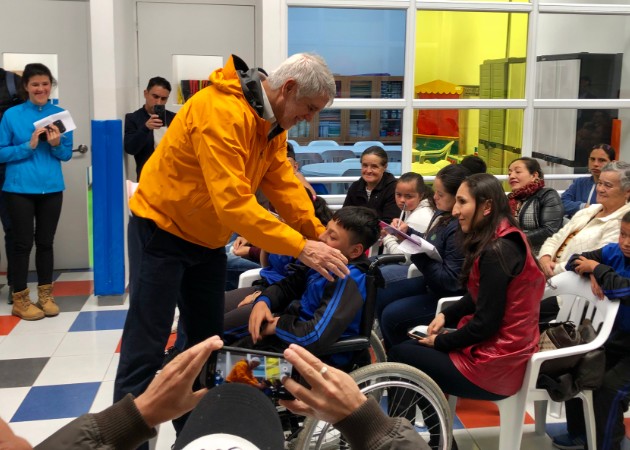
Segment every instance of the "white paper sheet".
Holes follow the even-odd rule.
[[[37,128],[41,128],[51,124],[57,120],[61,120],[67,130],[63,133],[77,129],[76,128],[76,125],[68,111],[61,111],[63,112],[56,113],[34,122],[34,126]]]

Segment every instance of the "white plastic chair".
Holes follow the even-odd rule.
[[[609,337],[619,306],[619,301],[598,300],[592,293],[589,280],[572,272],[565,272],[551,278],[544,293],[543,298],[558,296],[561,307],[557,317],[558,321],[573,320],[577,325],[585,318],[591,318],[593,325],[598,332],[597,338],[586,344],[554,350],[534,353],[528,364],[521,389],[514,395],[502,400],[495,401],[499,409],[500,421],[499,450],[510,450],[519,449],[521,445],[524,418],[527,401],[534,401],[535,423],[535,433],[541,435],[545,435],[547,404],[551,399],[545,389],[535,388],[541,365],[544,361],[579,354],[584,354],[602,346]],[[592,391],[581,391],[576,397],[582,399],[586,426],[588,448],[596,449],[596,440]],[[436,314],[441,311],[449,302],[457,301],[460,297],[450,297],[439,300]],[[454,416],[457,397],[449,396],[449,405]]]
[[[334,147],[339,145],[336,141],[332,140],[315,140],[308,143],[308,146],[326,146],[330,147],[330,146]]]
[[[253,268],[255,269],[250,269],[240,274],[239,279],[238,288],[248,287],[252,286],[253,282],[261,278],[260,274],[261,268]]]

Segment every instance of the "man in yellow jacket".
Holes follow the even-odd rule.
[[[323,59],[312,54],[298,54],[289,58],[268,76],[259,69],[249,69],[241,59],[233,55],[225,66],[210,75],[210,85],[193,96],[178,112],[156,150],[144,166],[141,181],[129,204],[133,214],[129,221],[128,236],[130,275],[130,305],[124,328],[114,395],[115,402],[130,392],[136,396],[143,392],[161,365],[176,303],[180,297],[180,321],[187,336],[187,348],[212,335],[222,333],[226,263],[225,245],[234,231],[265,251],[293,256],[330,279],[347,274],[346,260],[340,252],[317,240],[325,229],[314,215],[313,206],[286,157],[286,130],[302,120],[311,120],[316,113],[331,103],[336,93],[334,78]],[[283,219],[284,224],[257,203],[254,194],[260,187]]]

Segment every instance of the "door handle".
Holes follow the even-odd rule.
[[[78,148],[72,150],[73,153],[76,152],[83,154],[87,153],[88,149],[88,146],[83,144],[79,144]]]

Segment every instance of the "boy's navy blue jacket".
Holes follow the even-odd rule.
[[[295,272],[282,280],[266,288],[255,302],[263,301],[268,305],[273,313],[280,313],[276,329],[276,336],[287,344],[296,343],[317,354],[326,349],[342,337],[357,336],[360,330],[361,315],[367,293],[366,276],[370,262],[364,255],[348,264],[350,272],[344,279],[336,278],[332,283],[317,272],[303,265],[296,266]]]
[[[630,259],[623,255],[618,243],[611,243],[600,249],[572,256],[569,260],[566,267],[567,270],[574,270],[574,261],[581,256],[601,263],[593,270],[593,275],[607,297],[611,300],[620,300],[620,306],[612,332],[606,344],[607,350],[614,348],[615,350],[626,352],[630,345]]]

